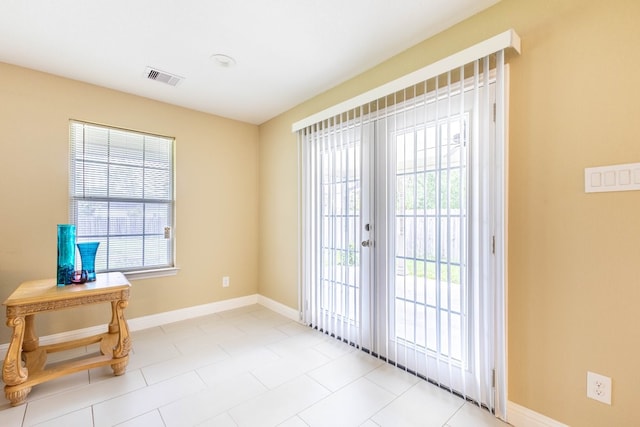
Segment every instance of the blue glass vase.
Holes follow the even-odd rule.
[[[101,242],[82,242],[77,244],[78,249],[80,254],[82,265],[82,270],[87,272],[87,276],[86,281],[91,282],[96,280],[95,266],[95,259],[98,247]]]
[[[76,226],[71,224],[58,224],[57,239],[57,286],[63,286],[71,283],[72,276],[74,272],[75,262],[75,252]]]

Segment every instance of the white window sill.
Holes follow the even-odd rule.
[[[136,280],[152,278],[164,277],[169,276],[173,276],[177,274],[180,268],[174,267],[170,268],[163,268],[151,270],[133,271],[123,272],[128,280]]]

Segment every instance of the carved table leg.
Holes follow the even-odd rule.
[[[28,370],[22,366],[22,346],[25,333],[25,318],[21,316],[7,318],[7,326],[13,328],[12,338],[3,364],[3,380],[5,383],[5,396],[11,402],[11,406],[15,406],[23,403],[31,389],[29,386],[22,389],[15,390],[15,387],[27,381],[28,375]]]
[[[117,321],[118,339],[117,343],[113,351],[114,362],[111,366],[116,376],[124,374],[125,372],[128,361],[128,355],[130,350],[131,344],[129,333],[128,326],[124,317],[124,309],[128,306],[128,301],[124,300],[120,300],[112,303],[113,318],[112,322]],[[111,323],[109,329],[111,332]]]
[[[36,350],[39,345],[39,338],[36,336],[34,326],[34,315],[26,315],[25,318],[25,330],[23,342],[22,347],[23,351],[27,352]]]
[[[112,312],[112,316],[111,320],[109,324],[108,331],[111,334],[118,333],[118,328],[117,309],[116,304],[117,306],[118,301],[111,301]]]

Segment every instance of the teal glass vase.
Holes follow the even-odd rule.
[[[76,226],[71,224],[58,224],[57,229],[57,286],[63,286],[73,283],[71,282],[75,267],[75,252]]]
[[[78,249],[80,254],[82,266],[82,271],[86,271],[86,281],[88,282],[96,280],[95,265],[95,261],[96,255],[100,242],[82,242],[77,244]]]

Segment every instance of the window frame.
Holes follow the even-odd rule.
[[[142,258],[141,265],[125,267],[108,267],[109,262],[115,262],[111,258],[107,261],[107,268],[99,268],[96,261],[96,272],[121,271],[130,279],[141,279],[175,275],[179,270],[176,265],[175,214],[175,164],[175,137],[157,134],[84,121],[71,119],[69,125],[69,222],[77,227],[79,223],[78,204],[83,201],[99,201],[108,204],[107,215],[105,221],[110,224],[112,203],[128,204],[133,203],[146,207],[150,203],[166,207],[168,213],[169,241],[166,247],[167,252],[166,263],[156,264],[145,266],[145,249],[141,253]],[[83,173],[80,177],[76,174],[77,164],[90,164],[85,157],[78,157],[77,144],[86,145],[87,140],[84,135],[74,141],[74,135],[78,126],[83,130],[89,128],[106,130],[110,138],[112,132],[116,132],[127,137],[142,138],[143,146],[138,149],[143,162],[139,165],[142,175],[146,176],[145,171],[157,169],[147,164],[144,157],[147,152],[145,146],[147,137],[168,143],[169,159],[167,173],[168,181],[161,181],[169,187],[167,197],[153,198],[145,197],[143,189],[142,196],[126,197],[109,195],[110,184],[114,184],[109,179],[109,172],[103,187],[106,194],[98,197],[87,195],[83,189],[83,194],[78,194],[76,184],[77,179],[85,179],[89,176]],[[134,233],[132,237],[137,237],[144,249],[147,237],[159,234],[147,231],[146,222],[147,218],[145,212],[142,217],[143,224],[140,233]],[[106,233],[96,233],[93,237],[100,239],[112,239],[116,235],[107,227]],[[111,152],[105,155],[107,169],[118,163],[111,160]],[[87,241],[83,238],[80,227],[78,233],[78,241]],[[110,139],[105,145],[110,151],[112,143]]]

